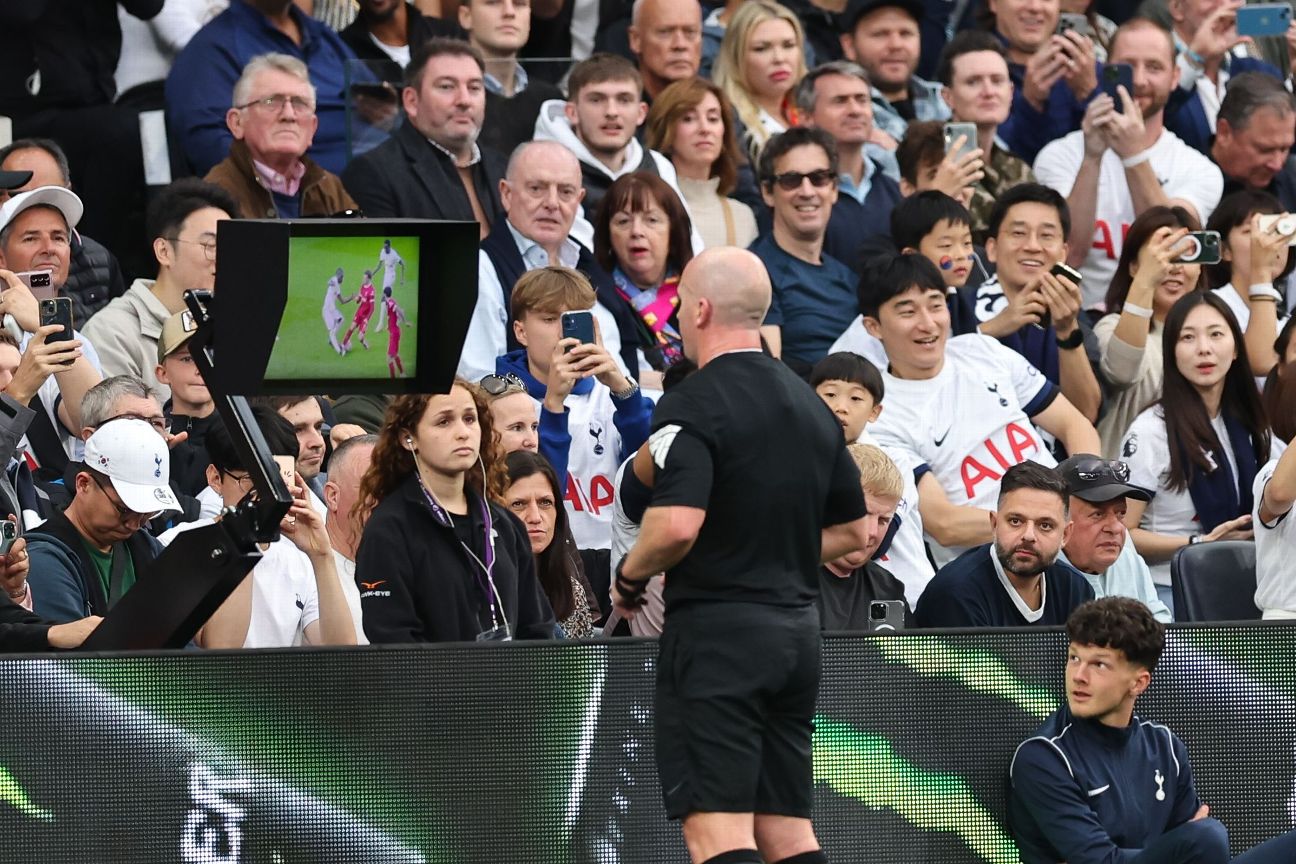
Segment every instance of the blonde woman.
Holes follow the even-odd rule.
[[[806,72],[804,56],[804,33],[800,22],[793,12],[772,0],[749,0],[734,13],[727,26],[716,61],[713,78],[733,107],[743,131],[739,139],[753,159],[770,137],[796,125],[795,109],[789,97],[793,87]]]

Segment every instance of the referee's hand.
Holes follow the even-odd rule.
[[[644,601],[642,595],[634,601],[630,601],[625,599],[614,583],[611,589],[611,596],[614,607],[621,613],[621,617],[627,620],[633,619],[638,613]]]

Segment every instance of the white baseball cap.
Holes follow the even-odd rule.
[[[125,506],[136,513],[152,513],[169,510],[180,511],[181,507],[169,486],[169,451],[165,441],[155,428],[145,421],[125,418],[104,423],[85,442],[84,465],[109,477],[113,487]]]
[[[23,211],[31,207],[40,205],[51,206],[60,211],[65,218],[69,231],[76,226],[82,216],[84,208],[81,199],[73,192],[65,187],[49,185],[14,195],[0,207],[0,231],[5,228]]]

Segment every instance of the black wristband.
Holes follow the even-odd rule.
[[[624,600],[634,605],[643,605],[646,601],[644,597],[649,580],[631,580],[623,574],[624,556],[618,563],[614,572],[614,585]]]
[[[1065,350],[1070,350],[1078,348],[1082,346],[1084,342],[1084,334],[1078,325],[1069,337],[1064,338],[1055,338],[1056,343],[1059,348]]]

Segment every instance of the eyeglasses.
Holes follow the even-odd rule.
[[[128,508],[117,498],[115,494],[110,494],[105,486],[101,483],[97,477],[91,474],[92,480],[104,496],[115,509],[122,523],[145,523],[157,517],[163,511],[157,511],[150,513],[139,513]]]
[[[228,471],[220,471],[222,475],[230,478],[244,494],[251,492],[255,486],[254,482],[250,475],[246,474],[240,476]]]
[[[487,394],[493,397],[503,396],[511,392],[529,393],[525,384],[516,374],[508,373],[503,375],[489,374],[480,379],[479,385]]]
[[[1075,466],[1076,476],[1083,481],[1114,480],[1120,483],[1127,483],[1131,477],[1129,467],[1125,462],[1117,460],[1107,461],[1095,459],[1091,461],[1079,463]]]
[[[314,104],[301,96],[288,96],[284,94],[276,94],[235,106],[236,109],[256,108],[268,114],[276,115],[282,112],[286,104],[290,104],[296,114],[303,116],[309,116],[314,114],[316,109]]]
[[[766,175],[763,179],[767,185],[777,185],[785,191],[795,191],[800,188],[805,180],[809,179],[814,188],[824,188],[836,182],[836,176],[830,169],[818,169],[810,172],[786,172],[775,175]]]
[[[215,240],[201,241],[187,240],[177,237],[173,238],[167,238],[170,242],[177,243],[183,243],[201,246],[205,257],[207,261],[212,262],[216,261],[216,255],[217,249]]]
[[[108,418],[94,428],[98,429],[110,422],[123,419],[132,419],[142,421],[147,423],[165,437],[169,434],[166,418],[160,415],[147,416],[131,412],[126,412]]]

